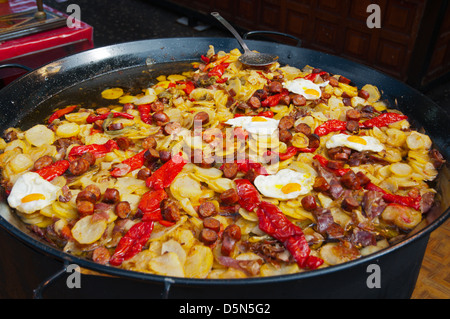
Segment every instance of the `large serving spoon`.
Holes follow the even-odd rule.
[[[254,52],[250,50],[242,38],[236,30],[217,12],[213,12],[210,14],[220,22],[232,33],[243,49],[244,53],[239,57],[239,61],[244,64],[250,66],[266,66],[272,64],[278,60],[278,56],[272,55],[270,54]]]

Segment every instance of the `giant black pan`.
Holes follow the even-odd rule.
[[[178,298],[409,298],[414,288],[430,234],[449,217],[450,190],[447,165],[442,172],[437,184],[440,203],[427,217],[428,225],[416,232],[403,242],[371,256],[330,268],[281,277],[234,280],[208,280],[169,278],[107,267],[63,253],[41,241],[28,232],[8,208],[4,200],[0,204],[0,224],[4,230],[44,258],[55,260],[63,265],[74,264],[109,276],[90,275],[83,278],[85,290],[78,290],[76,296],[107,296],[112,287],[126,287],[113,297]],[[113,86],[140,87],[150,84],[153,76],[162,73],[167,74],[189,68],[189,61],[198,60],[212,44],[216,50],[228,51],[238,47],[238,42],[229,38],[172,38],[140,41],[115,45],[91,50],[62,59],[31,72],[0,91],[0,130],[16,125],[25,129],[43,120],[56,107],[71,103],[79,103],[86,106],[86,100],[101,103],[97,96],[104,88]],[[446,159],[450,159],[450,117],[439,107],[419,92],[398,81],[369,68],[338,57],[306,49],[261,41],[248,41],[250,47],[259,51],[278,54],[280,63],[300,67],[309,65],[348,77],[359,86],[369,83],[381,88],[386,99],[409,116],[416,127],[425,129]],[[380,274],[381,286],[373,288],[372,284],[376,274]],[[30,272],[38,269],[38,265],[25,265],[25,271]],[[65,295],[59,290],[56,297]]]

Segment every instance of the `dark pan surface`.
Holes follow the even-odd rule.
[[[0,130],[15,126],[26,129],[44,120],[54,108],[64,105],[76,103],[89,107],[101,103],[100,92],[107,87],[144,87],[152,83],[153,78],[161,74],[169,74],[189,69],[189,61],[198,61],[201,55],[205,53],[212,44],[215,48],[216,52],[220,50],[229,51],[240,46],[235,39],[227,38],[177,38],[139,41],[95,49],[62,59],[34,71],[14,82],[0,92]],[[281,65],[290,65],[298,67],[309,65],[326,70],[331,73],[344,75],[360,87],[366,84],[373,84],[382,90],[383,97],[410,117],[415,128],[423,128],[447,160],[450,158],[450,117],[438,106],[424,95],[400,82],[369,68],[338,57],[302,48],[258,41],[247,41],[252,49],[278,55]],[[449,204],[450,196],[448,164],[442,172],[437,184],[441,204],[428,216],[429,222],[425,227],[400,244],[378,253],[349,263],[325,269],[293,275],[280,277],[237,280],[203,280],[172,278],[169,282],[183,285],[210,285],[211,283],[228,285],[243,284],[259,284],[290,281],[331,274],[390,255],[414,242],[422,239],[442,224],[450,215]],[[32,248],[56,258],[107,274],[146,281],[163,282],[168,281],[164,277],[127,271],[99,265],[64,253],[51,247],[40,241],[24,230],[23,226],[11,212],[3,200],[0,204],[0,225]]]

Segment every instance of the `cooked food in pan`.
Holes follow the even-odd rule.
[[[414,129],[406,116],[385,102],[379,89],[369,84],[359,88],[343,75],[334,74],[309,66],[281,66],[278,62],[264,68],[249,68],[238,62],[239,50],[217,53],[212,45],[208,52],[186,72],[179,74],[160,74],[151,87],[144,87],[139,95],[131,95],[131,88],[101,88],[98,93],[109,102],[109,107],[96,108],[88,101],[82,105],[70,105],[56,110],[47,120],[28,129],[8,128],[0,142],[1,181],[9,205],[21,220],[39,236],[68,253],[114,267],[166,276],[221,279],[285,275],[341,264],[381,250],[400,241],[423,221],[434,202],[436,193],[431,185],[445,161],[426,134]]]

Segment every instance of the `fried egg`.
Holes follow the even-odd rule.
[[[224,123],[230,125],[233,127],[241,127],[248,132],[253,134],[264,135],[271,135],[278,129],[279,121],[271,118],[260,116],[256,116],[252,117],[248,116],[243,116],[241,117],[237,117],[229,120]]]
[[[60,187],[56,186],[42,178],[39,174],[32,172],[27,172],[19,177],[15,183],[7,199],[10,206],[26,214],[30,214],[46,207],[56,201],[58,192],[62,189]]]
[[[292,81],[288,81],[283,83],[283,87],[289,91],[293,93],[302,95],[308,100],[316,100],[321,98],[322,94],[321,87],[328,85],[328,81],[321,84],[316,84],[311,81],[301,78],[299,78]]]
[[[296,199],[299,196],[307,194],[312,191],[314,180],[314,176],[308,172],[300,172],[289,169],[282,169],[277,174],[265,176],[260,175],[255,179],[254,184],[261,194],[267,197],[282,200]]]
[[[367,136],[357,136],[342,134],[338,134],[333,136],[327,141],[326,146],[329,149],[340,147],[347,147],[360,152],[367,151],[380,152],[384,150],[383,144],[377,139],[373,137]]]

